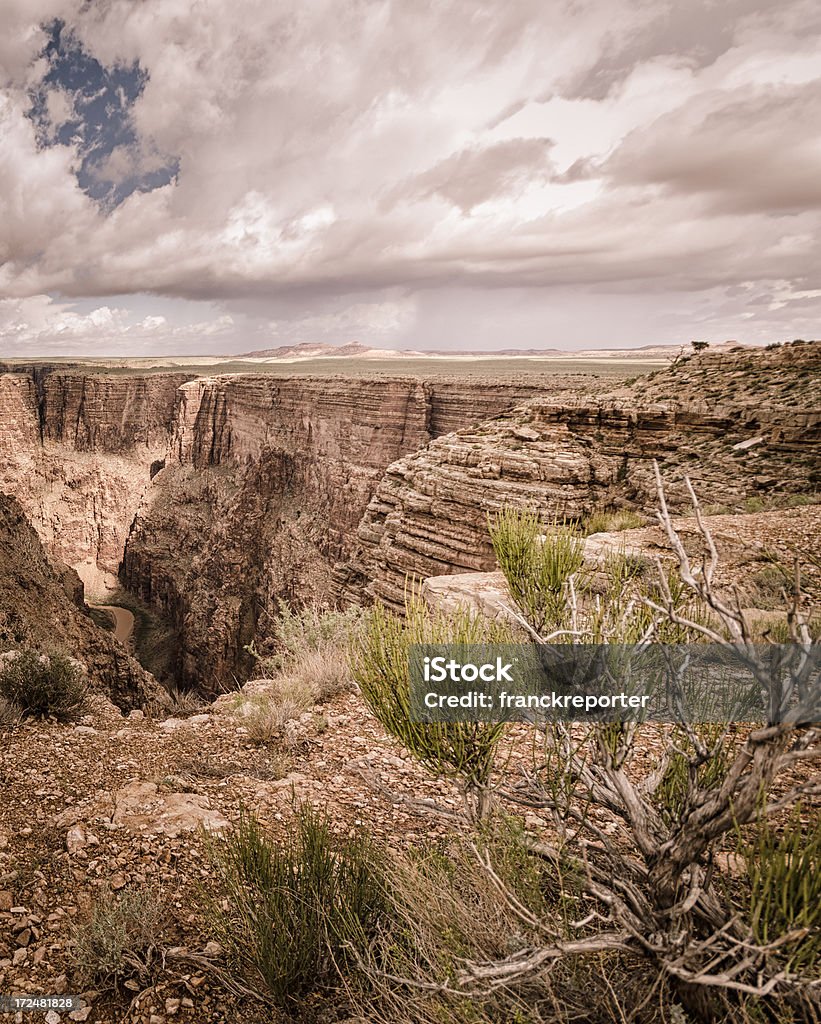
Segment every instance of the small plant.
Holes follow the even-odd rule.
[[[353,646],[351,658],[353,676],[373,714],[419,761],[435,774],[456,776],[462,783],[466,797],[478,796],[481,817],[482,795],[488,781],[504,725],[484,722],[426,722],[418,720],[412,713],[408,666],[411,646],[425,644],[473,645],[512,642],[513,634],[509,625],[476,618],[466,612],[453,616],[429,611],[419,598],[413,597],[408,600],[405,620],[400,619],[379,606],[371,610],[364,630]]]
[[[23,716],[23,710],[19,703],[13,700],[0,696],[0,732],[10,732],[19,724]]]
[[[589,535],[599,533],[620,532],[645,526],[648,522],[646,518],[630,510],[621,510],[617,511],[598,511],[589,516],[584,524],[584,534]]]
[[[124,890],[115,896],[108,891],[96,900],[88,920],[78,928],[74,945],[74,958],[81,975],[90,982],[103,987],[116,987],[133,976],[144,980],[150,975],[167,915],[166,907],[159,893],[152,887],[139,887]]]
[[[744,511],[748,513],[756,513],[764,511],[766,507],[765,501],[760,496],[753,496],[748,498],[744,502]]]
[[[349,636],[355,631],[362,615],[362,609],[354,607],[341,611],[326,610],[316,606],[308,606],[297,611],[293,610],[285,601],[279,601],[279,615],[274,624],[274,638],[275,654],[265,654],[259,653],[253,643],[245,649],[257,660],[260,670],[265,677],[271,677],[285,671],[312,652],[323,653],[330,649],[344,649]]]
[[[753,931],[758,942],[764,945],[792,934],[792,940],[784,943],[789,969],[816,976],[821,963],[821,817],[816,813],[810,816],[810,822],[802,824],[802,805],[796,804],[783,830],[778,831],[765,817],[761,819],[752,835],[739,835],[738,851],[744,860],[750,883],[749,912]]]
[[[60,653],[44,654],[28,647],[6,655],[0,673],[0,696],[20,707],[25,716],[53,717],[60,721],[69,721],[77,718],[85,710],[88,690],[80,667],[67,655]]]
[[[252,814],[243,814],[234,830],[226,838],[214,842],[211,851],[219,882],[219,895],[207,903],[207,914],[219,938],[243,976],[280,1005],[291,1004],[309,992],[332,985],[344,970],[369,948],[378,928],[385,906],[383,874],[375,850],[361,834],[341,841],[332,835],[326,818],[308,806],[298,807],[293,824],[282,841],[271,837]]]
[[[189,717],[202,711],[205,706],[203,699],[193,690],[185,690],[173,687],[169,691],[170,704],[166,710],[171,717],[182,718]]]
[[[245,705],[242,714],[242,720],[250,742],[256,745],[265,746],[283,737],[287,723],[299,717],[306,709],[307,705],[295,697],[262,697]]]
[[[568,607],[567,586],[569,579],[580,571],[584,560],[584,541],[568,528],[557,524],[543,537],[541,522],[537,514],[531,511],[511,508],[498,513],[490,526],[491,538],[496,556],[514,599],[529,623],[541,634],[546,627],[558,628],[563,624]]]
[[[352,688],[352,683],[346,647],[329,647],[323,651],[309,651],[297,657],[285,674],[288,690],[305,691],[311,695],[311,703],[324,703],[335,696]]]

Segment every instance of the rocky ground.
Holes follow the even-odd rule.
[[[307,800],[327,810],[334,829],[342,833],[362,825],[376,838],[397,846],[430,841],[445,830],[386,799],[381,782],[397,792],[442,792],[373,722],[358,696],[349,693],[304,714],[284,741],[267,747],[252,744],[237,712],[237,695],[228,695],[186,719],[153,720],[135,711],[125,717],[102,697],[93,697],[91,711],[77,725],[27,723],[0,740],[0,993],[81,993],[86,1007],[59,1019],[156,1024],[173,1019],[207,1022],[271,1021],[271,1011],[231,994],[215,977],[207,962],[221,966],[220,950],[213,943],[201,910],[211,876],[207,835],[217,835],[237,819],[241,808],[254,809],[271,828],[285,827],[296,801]],[[132,888],[155,890],[167,911],[155,939],[167,962],[144,979],[134,978],[117,992],[95,989],[78,965],[73,943],[93,908]]]

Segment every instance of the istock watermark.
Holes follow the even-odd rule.
[[[800,724],[821,721],[821,648],[787,644],[732,648],[709,644],[673,645],[544,645],[530,644],[474,645],[439,645],[412,646],[408,664],[412,716],[419,721],[562,721],[773,722],[789,719]]]

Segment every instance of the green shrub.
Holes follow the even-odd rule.
[[[234,831],[212,844],[211,851],[218,878],[218,892],[208,904],[208,916],[220,940],[243,975],[279,1005],[291,1003],[307,993],[332,985],[371,943],[385,908],[384,877],[376,851],[362,835],[342,840],[332,837],[326,817],[307,806],[301,806],[285,838],[275,841],[252,814],[243,813]]]
[[[764,500],[759,496],[753,496],[748,498],[744,502],[744,511],[747,513],[756,513],[764,511],[767,506]]]
[[[423,722],[415,720],[411,712],[411,698],[408,671],[410,647],[421,644],[487,644],[513,642],[513,634],[509,625],[473,617],[468,612],[452,615],[429,611],[418,598],[410,598],[403,621],[378,605],[371,610],[363,630],[352,646],[351,655],[352,674],[373,714],[415,757],[434,773],[458,776],[467,790],[482,787],[487,783],[504,725],[499,723],[469,722]]]
[[[537,514],[531,511],[513,508],[500,511],[490,524],[491,539],[496,556],[514,599],[527,621],[540,633],[547,627],[557,628],[563,624],[568,608],[566,588],[569,578],[580,571],[584,558],[584,541],[568,528],[557,524],[542,537],[542,524]]]
[[[654,795],[662,819],[669,827],[679,822],[688,807],[688,802],[701,791],[714,789],[720,786],[725,778],[729,763],[729,752],[721,740],[724,728],[722,723],[697,724],[692,727],[709,754],[695,769],[695,774],[691,776],[690,762],[693,751],[692,743],[684,729],[676,728],[670,741],[677,748],[671,756],[664,775]]]
[[[167,916],[166,905],[156,889],[147,886],[126,889],[116,895],[106,892],[95,900],[89,919],[78,928],[73,947],[74,959],[81,976],[86,980],[105,987],[114,987],[132,977],[146,978],[150,972]]]
[[[767,944],[794,932],[798,933],[795,939],[784,945],[789,970],[816,976],[821,963],[821,818],[817,813],[811,814],[809,824],[801,822],[801,804],[795,806],[786,826],[780,832],[762,815],[753,834],[740,834],[738,851],[744,859],[750,884],[749,913],[753,931],[758,942]]]
[[[13,653],[13,657],[7,656],[0,670],[0,696],[18,705],[25,715],[51,717],[64,721],[75,719],[86,709],[87,690],[82,671],[72,659],[61,653],[44,654],[35,650],[27,648]]]

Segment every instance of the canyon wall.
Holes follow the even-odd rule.
[[[486,516],[507,504],[529,505],[545,514],[581,517],[598,508],[626,506],[648,510],[653,506],[652,459],[662,462],[674,503],[683,503],[683,474],[691,473],[706,503],[731,505],[819,488],[819,419],[815,380],[819,346],[806,349],[739,357],[704,370],[709,354],[641,378],[631,386],[608,382],[613,394],[601,398],[602,380],[539,377],[491,382],[474,378],[245,374],[194,378],[185,374],[102,375],[71,372],[0,375],[0,488],[16,495],[53,556],[77,567],[90,587],[118,571],[123,584],[165,615],[178,635],[177,681],[214,692],[243,679],[254,665],[246,646],[271,634],[280,599],[297,604],[314,599],[379,600],[400,607],[407,578],[493,568]]]
[[[268,632],[280,598],[297,602],[328,596],[333,563],[350,557],[358,523],[386,467],[444,431],[493,415],[544,389],[544,381],[485,381],[448,378],[236,375],[197,379],[185,373],[100,374],[38,366],[0,376],[0,489],[16,496],[53,559],[75,567],[91,596],[104,593],[117,579],[164,614],[179,634],[179,680],[217,690],[247,672],[253,663],[245,649],[260,625]]]
[[[673,509],[689,506],[684,478],[689,475],[705,506],[742,507],[746,503],[816,491],[821,483],[821,411],[761,404],[708,408],[656,403],[643,407],[634,399],[562,405],[539,399],[490,421],[444,437],[389,466],[358,528],[358,546],[353,558],[335,569],[334,592],[338,600],[358,602],[375,598],[398,610],[402,608],[409,580],[469,571],[488,571],[496,566],[488,531],[488,517],[506,506],[527,506],[540,512],[547,522],[557,516],[581,520],[596,509],[626,507],[651,512],[656,506],[653,459],[660,463]]]
[[[54,372],[41,375],[20,373],[0,375],[0,490],[15,495],[51,555],[75,568],[92,594],[101,592],[116,576],[130,526],[150,479],[152,464],[164,458],[173,428],[176,388],[191,375],[109,376]]]
[[[96,626],[88,614],[82,598],[82,586],[74,571],[47,558],[37,534],[27,520],[18,502],[0,493],[0,652],[29,645],[41,650],[62,650],[83,663],[86,668],[91,689],[105,694],[125,711],[138,707],[149,701],[162,705],[167,699],[156,680],[146,672],[108,632]]]
[[[333,564],[351,556],[359,522],[388,464],[426,444],[443,425],[468,423],[506,408],[534,386],[382,377],[282,377],[271,375],[240,375],[197,379],[177,389],[175,429],[164,469],[154,477],[125,548],[121,578],[127,587],[168,616],[180,631],[180,680],[216,691],[247,675],[254,662],[245,649],[258,632],[269,633],[281,599],[294,603],[326,598],[331,590]]]

